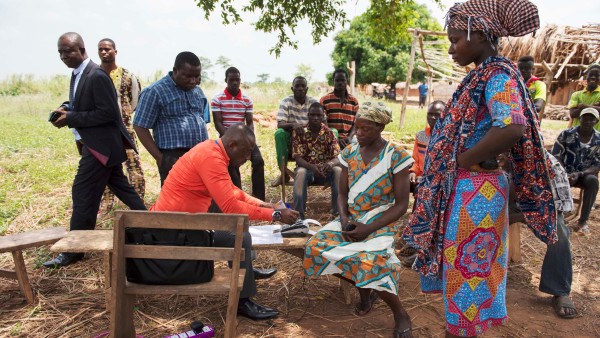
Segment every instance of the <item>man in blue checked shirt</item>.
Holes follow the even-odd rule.
[[[201,79],[201,64],[199,59],[193,52],[182,52],[177,55],[173,70],[164,77],[143,90],[140,96],[138,107],[133,122],[134,128],[142,144],[156,160],[158,167],[162,186],[169,172],[176,161],[194,146],[206,140],[208,136],[205,122],[209,122],[209,111],[207,98],[199,86]]]

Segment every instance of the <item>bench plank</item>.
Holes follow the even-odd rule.
[[[103,252],[112,251],[113,247],[113,230],[79,230],[68,232],[65,237],[60,240],[49,249],[54,252]]]
[[[12,234],[0,237],[0,253],[16,251],[25,249],[54,243],[66,236],[67,232],[63,227],[54,227],[45,229]]]
[[[151,285],[139,284],[126,282],[125,294],[132,294],[155,295],[159,294],[164,295],[170,295],[174,294],[179,295],[193,295],[216,294],[223,294],[230,289],[230,279],[232,273],[230,269],[215,269],[213,279],[209,282],[200,284],[180,285]],[[240,272],[238,282],[238,290],[242,289],[243,282],[245,275],[245,269],[239,269]]]

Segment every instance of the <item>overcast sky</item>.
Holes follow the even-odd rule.
[[[83,36],[90,57],[98,63],[97,43],[101,38],[109,37],[116,41],[118,53],[117,63],[142,76],[149,76],[157,70],[167,71],[171,69],[176,55],[181,51],[188,50],[213,61],[220,55],[227,57],[241,70],[243,80],[256,82],[259,73],[269,73],[271,80],[277,77],[291,80],[298,64],[309,64],[315,71],[313,79],[323,80],[326,73],[332,71],[331,53],[334,46],[332,34],[319,45],[313,46],[309,28],[298,28],[296,37],[299,41],[299,50],[285,48],[278,60],[267,51],[276,43],[276,35],[256,32],[251,25],[252,16],[243,14],[247,22],[233,26],[222,26],[216,14],[208,22],[192,0],[101,0],[94,1],[73,0],[0,0],[0,80],[11,74],[32,74],[43,76],[70,73],[59,58],[56,49],[57,38],[64,32],[75,31]],[[582,1],[534,0],[538,4],[542,23],[552,23],[578,26],[582,24],[600,21],[600,1],[594,0]],[[350,18],[362,14],[368,5],[368,0],[349,0],[346,9]],[[441,21],[445,13],[428,0],[416,0],[431,8],[435,17]],[[221,68],[215,67],[213,71],[218,81],[223,77]],[[455,2],[442,0],[447,7]]]

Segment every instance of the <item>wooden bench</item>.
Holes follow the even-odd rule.
[[[54,243],[64,237],[67,233],[66,229],[59,227],[54,227],[41,230],[32,231],[8,235],[0,238],[0,253],[11,252],[15,266],[15,271],[10,270],[0,269],[0,277],[8,278],[17,280],[21,291],[29,304],[34,304],[34,298],[33,291],[30,284],[22,253],[22,250],[26,249]]]
[[[244,255],[242,247],[243,233],[248,230],[249,221],[247,215],[204,213],[197,213],[130,211],[117,211],[115,215],[112,271],[111,278],[110,335],[114,337],[135,337],[134,318],[134,303],[136,295],[191,295],[189,296],[224,294],[228,298],[224,334],[226,338],[236,337],[236,321],[238,302],[246,270],[239,267]],[[187,285],[143,285],[128,282],[126,276],[126,260],[129,258],[189,260],[223,260],[232,262],[231,269],[214,269],[214,276],[210,282]],[[205,246],[186,246],[184,251],[181,246],[168,245],[157,243],[153,245],[140,245],[126,244],[125,229],[133,228],[154,229],[206,230],[225,231],[235,235],[234,247],[228,248]]]
[[[113,230],[79,230],[68,232],[65,236],[54,244],[49,250],[53,252],[71,252],[82,253],[99,252],[103,254],[103,262],[105,290],[105,295],[107,310],[110,303],[110,291],[111,269],[113,242]]]

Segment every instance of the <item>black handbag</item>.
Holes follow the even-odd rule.
[[[154,285],[173,285],[194,284],[208,282],[212,279],[214,272],[214,261],[194,260],[150,259],[138,259],[128,258],[126,262],[126,277],[129,282]],[[213,243],[213,232],[204,230],[151,229],[141,228],[126,228],[125,233],[125,243],[136,245],[157,245],[180,246],[182,251],[187,246],[194,246],[211,247]]]

